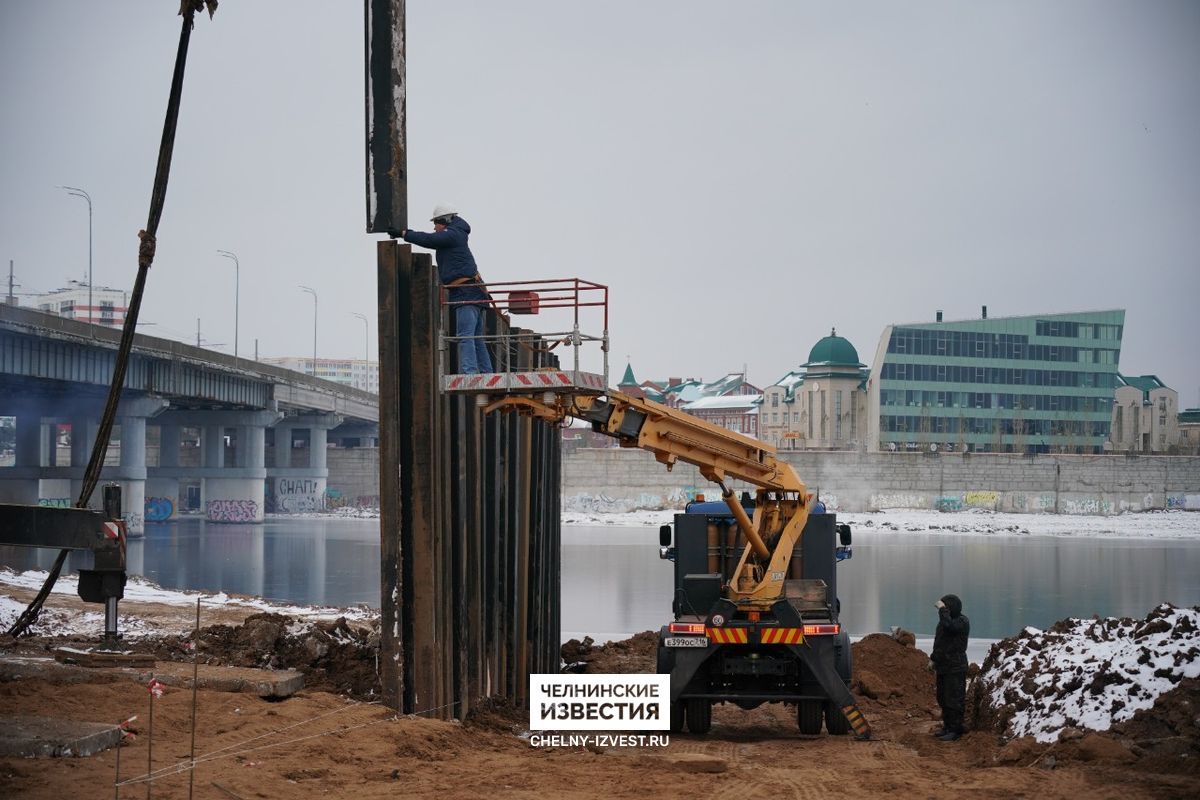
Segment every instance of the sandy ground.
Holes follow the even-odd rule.
[[[397,718],[380,706],[328,692],[306,690],[288,700],[268,702],[245,694],[199,691],[196,730],[197,770],[163,774],[153,782],[150,797],[175,798],[195,797],[204,798],[565,797],[776,798],[901,796],[1179,798],[1200,796],[1200,773],[1190,749],[1167,760],[1094,733],[1048,746],[1025,739],[1003,744],[994,732],[973,731],[958,743],[940,743],[928,735],[937,719],[932,680],[921,652],[879,634],[855,645],[855,689],[876,736],[862,743],[845,737],[803,737],[797,731],[794,713],[781,706],[764,706],[749,712],[723,705],[714,710],[712,731],[704,737],[675,734],[666,748],[534,748],[520,736],[524,715],[520,709],[489,709],[462,723],[409,717]],[[52,714],[74,720],[116,722],[137,714],[130,728],[137,735],[120,750],[120,773],[123,781],[146,774],[151,747],[156,771],[187,765],[191,737],[191,691],[171,688],[155,703],[153,741],[148,731],[150,697],[145,687],[96,674],[95,683],[60,684],[37,678],[0,683],[0,714]],[[0,759],[0,797],[146,797],[146,783],[125,785],[115,794],[116,750],[86,758]],[[569,646],[569,659],[588,671],[652,671],[653,636],[645,634],[600,648]],[[188,629],[193,612],[181,607],[122,604],[126,614],[145,614],[168,632]],[[57,642],[36,639],[7,644],[0,656],[43,650]],[[211,641],[228,644],[238,638],[226,630]],[[236,627],[247,612],[219,621]],[[215,644],[202,649],[212,658]]]

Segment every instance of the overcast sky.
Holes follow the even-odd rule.
[[[472,249],[490,281],[573,275],[610,285],[614,384],[629,354],[638,378],[713,377],[747,366],[751,382],[766,386],[806,359],[811,346],[835,326],[869,363],[888,323],[976,317],[985,303],[991,316],[1126,308],[1121,371],[1157,375],[1179,392],[1182,407],[1200,404],[1200,2],[565,2],[432,2],[408,0],[409,201],[414,228],[438,200],[454,200],[473,227]],[[234,275],[216,249],[234,250],[241,259],[241,354],[306,355],[312,348],[312,300],[299,283],[319,292],[319,355],[361,358],[365,313],[375,357],[375,239],[365,233],[363,8],[361,0],[223,2],[214,20],[199,19],[193,34],[171,181],[141,319],[172,338],[194,338],[197,316],[205,338],[232,352]],[[104,2],[0,0],[0,260],[14,260],[19,293],[50,290],[87,274],[87,205],[56,186],[82,186],[95,201],[95,283],[130,288],[136,275],[136,232],[144,226],[178,34],[177,0]]]

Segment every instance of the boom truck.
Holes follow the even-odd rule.
[[[675,562],[674,620],[660,629],[656,671],[671,674],[670,731],[709,732],[713,704],[726,701],[748,710],[770,701],[795,705],[800,732],[819,735],[823,722],[829,733],[869,738],[871,729],[848,688],[851,674],[850,643],[838,620],[835,563],[849,554],[851,532],[831,514],[813,513],[814,499],[791,465],[777,458],[774,447],[650,400],[608,390],[605,394],[560,392],[506,394],[486,404],[485,411],[515,411],[557,423],[571,417],[591,423],[594,430],[617,439],[619,446],[646,449],[669,470],[679,461],[695,465],[706,479],[719,486],[724,507],[702,503],[675,517],[674,536],[669,525],[660,530],[661,556]],[[727,485],[734,478],[757,487],[753,501],[744,503]],[[843,546],[834,545],[835,531]]]

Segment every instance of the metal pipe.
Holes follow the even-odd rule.
[[[769,559],[771,554],[764,542],[755,529],[749,517],[732,490],[728,489],[723,482],[719,484],[722,490],[722,498],[726,503],[734,517],[743,531],[749,543],[759,557],[763,559]]]

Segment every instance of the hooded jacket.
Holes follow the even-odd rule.
[[[471,282],[477,282],[478,268],[468,245],[468,239],[472,228],[462,217],[455,216],[443,231],[430,233],[407,230],[402,237],[407,242],[436,251],[436,257],[440,283],[447,286],[457,279],[466,278]],[[472,302],[485,302],[488,298],[480,286],[449,287],[447,292],[448,300],[453,303]]]
[[[938,674],[968,671],[968,662],[966,654],[970,626],[968,618],[962,614],[962,602],[956,595],[948,594],[941,598],[944,607],[939,609],[939,621],[936,629],[933,647],[930,657]]]

